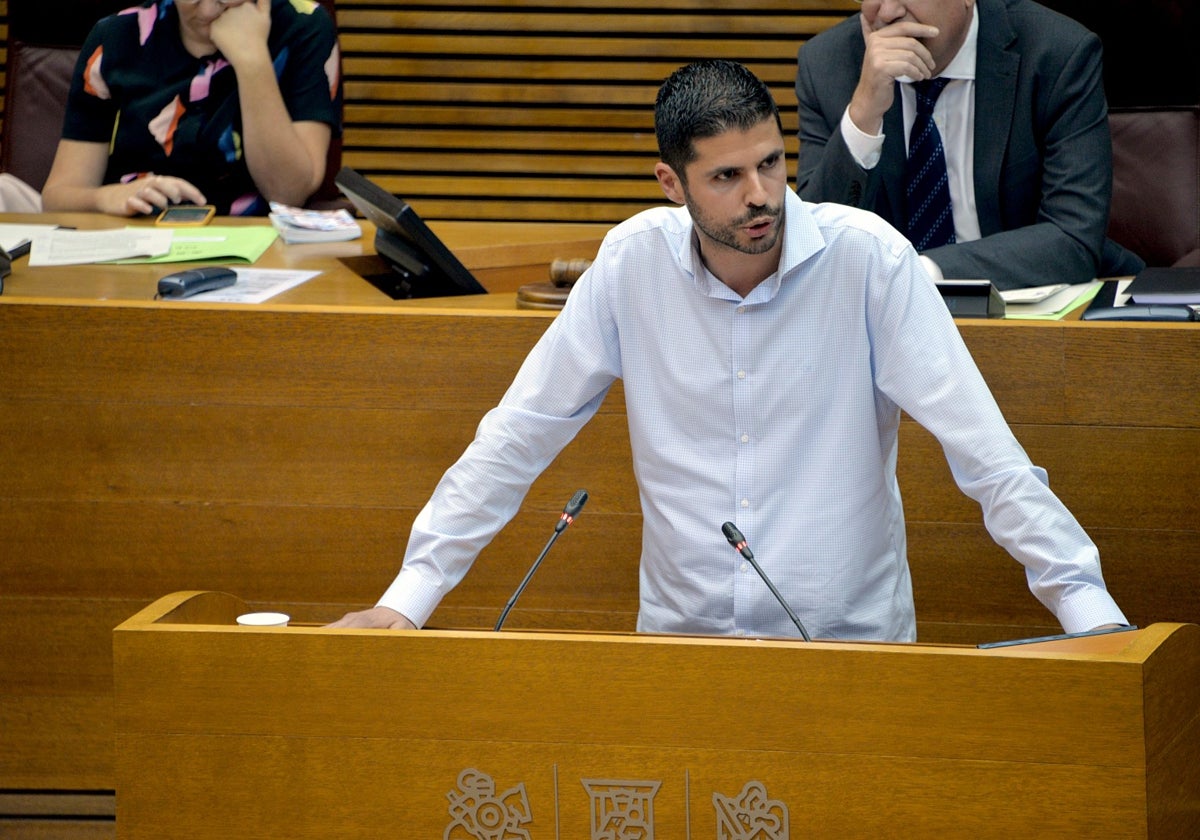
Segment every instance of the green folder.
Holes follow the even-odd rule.
[[[167,254],[154,257],[134,258],[112,261],[116,264],[162,263],[210,261],[255,263],[278,236],[278,232],[270,225],[257,226],[207,226],[191,228],[178,228],[173,231],[171,248]]]

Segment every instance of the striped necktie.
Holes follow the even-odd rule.
[[[939,132],[933,120],[934,103],[950,80],[942,77],[913,83],[916,99],[916,115],[910,134],[906,176],[907,236],[918,252],[955,242],[954,228],[945,156]]]

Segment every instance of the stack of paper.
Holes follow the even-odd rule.
[[[236,284],[219,289],[194,295],[186,299],[190,302],[253,303],[260,303],[298,285],[321,273],[313,270],[235,268],[237,279]]]
[[[1104,284],[1098,280],[1085,283],[1069,285],[1059,284],[1000,292],[1006,303],[1005,319],[1046,320],[1059,320],[1065,317],[1068,313],[1090,301]]]
[[[87,230],[54,229],[34,236],[29,261],[30,267],[112,262],[127,263],[159,263],[221,260],[254,263],[279,236],[273,228],[259,225],[251,226],[176,228],[128,227],[121,229]]]
[[[344,241],[359,238],[362,234],[359,224],[347,210],[318,211],[292,207],[271,201],[270,221],[287,244]]]
[[[0,223],[0,246],[14,259],[28,253],[32,239],[37,236],[59,227],[52,224],[26,224]]]
[[[172,231],[168,229],[127,227],[122,229],[80,231],[68,229],[55,229],[33,237],[29,263],[31,267],[98,263],[127,259],[149,259],[166,255],[171,251]]]

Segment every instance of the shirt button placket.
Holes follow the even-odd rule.
[[[732,399],[734,412],[732,432],[737,442],[734,485],[730,488],[739,511],[749,512],[753,487],[754,463],[752,443],[754,427],[753,395],[747,367],[752,358],[752,348],[750,310],[744,305],[739,305],[733,320],[731,358],[735,378]],[[748,564],[742,561],[738,566],[738,573],[733,592],[733,615],[736,632],[744,635],[749,610],[754,602],[752,585],[743,578],[748,569]],[[749,518],[739,514],[738,518],[744,528]]]

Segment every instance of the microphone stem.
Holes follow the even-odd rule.
[[[513,594],[505,606],[494,627],[494,631],[500,631],[503,624],[511,610],[552,546],[563,531],[555,530]]]
[[[752,553],[742,554],[752,566],[776,599],[784,609],[800,633],[805,642],[812,642],[806,629],[798,617],[754,558]]]

